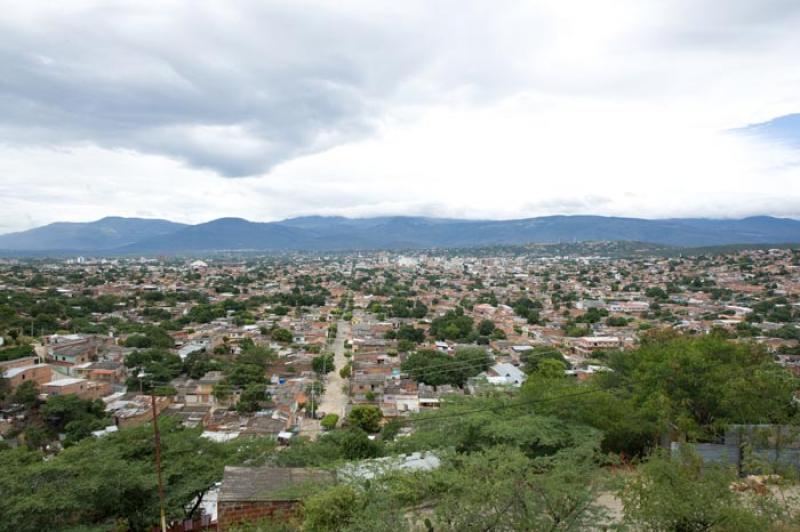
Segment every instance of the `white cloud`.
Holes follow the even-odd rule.
[[[591,213],[650,217],[775,215],[800,217],[800,154],[788,147],[724,131],[800,111],[799,4],[783,0],[552,2],[346,2],[342,4],[279,2],[87,2],[49,5],[2,2],[0,61],[0,196],[4,201],[0,233],[58,220],[87,220],[107,215],[154,216],[195,223],[225,215],[267,220],[302,214],[411,214],[504,218],[559,213]]]

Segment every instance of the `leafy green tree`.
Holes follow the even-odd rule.
[[[661,301],[665,301],[668,299],[668,295],[662,288],[658,287],[650,287],[645,290],[645,294],[647,297],[655,299]]]
[[[613,327],[623,327],[628,325],[629,319],[624,317],[618,316],[611,316],[606,319],[606,325]]]
[[[190,378],[197,379],[201,379],[208,371],[217,371],[222,370],[223,364],[210,356],[205,350],[191,352],[183,361],[183,372],[187,374]]]
[[[355,460],[379,457],[384,450],[380,442],[371,440],[365,431],[357,427],[352,426],[344,429],[334,429],[324,433],[314,442],[302,437],[296,440],[287,448],[281,452],[276,454],[273,459],[276,465],[286,467],[310,467],[329,466],[344,460]]]
[[[492,334],[495,329],[495,325],[493,321],[485,319],[480,322],[478,329],[479,333],[484,336],[488,336]]]
[[[465,316],[461,307],[456,310],[449,311],[443,316],[433,319],[429,331],[432,336],[439,340],[464,340],[470,337],[473,332],[473,321],[469,316]]]
[[[100,400],[86,400],[70,394],[50,397],[43,405],[40,410],[43,418],[50,429],[55,433],[65,433],[67,438],[63,441],[65,446],[71,445],[82,439],[90,436],[92,431],[101,429],[110,424],[112,420],[105,414],[105,404]]]
[[[613,371],[603,374],[600,379],[605,387],[621,387],[629,391],[636,409],[662,434],[676,429],[692,439],[710,438],[722,432],[728,423],[784,423],[796,416],[796,406],[791,399],[797,386],[797,379],[774,363],[771,356],[761,347],[753,344],[737,343],[712,335],[697,338],[683,337],[664,337],[654,332],[650,337],[645,337],[642,346],[635,351],[614,353],[609,357],[609,365]]]
[[[555,460],[546,462],[532,459],[513,447],[499,446],[468,455],[450,458],[440,469],[432,473],[430,482],[434,487],[433,499],[435,503],[435,530],[470,531],[497,530],[529,530],[576,531],[590,529],[606,517],[603,510],[596,502],[598,489],[588,478],[594,466],[580,457],[562,456]]]
[[[379,431],[383,417],[381,410],[377,406],[369,405],[357,405],[352,408],[348,416],[348,423],[370,433],[375,433]]]
[[[25,381],[17,387],[11,397],[12,402],[24,405],[28,409],[36,407],[38,405],[39,401],[38,397],[40,392],[39,393],[38,385],[33,381]]]
[[[162,349],[147,349],[133,352],[126,357],[125,364],[129,369],[130,376],[127,380],[128,389],[148,391],[154,386],[165,384],[181,374],[183,370],[183,362],[178,355]]]
[[[133,334],[126,339],[124,345],[128,347],[141,348],[158,348],[165,349],[173,347],[174,342],[165,329],[153,325],[149,325],[142,328],[141,332]]]
[[[215,398],[219,401],[224,401],[228,399],[233,393],[233,389],[231,385],[225,382],[221,382],[214,385],[212,392]]]
[[[303,506],[304,510],[303,529],[309,532],[336,532],[347,529],[360,505],[359,496],[355,489],[346,485],[329,488],[314,495],[305,500]]]
[[[293,339],[292,332],[286,329],[282,328],[277,328],[272,331],[271,335],[272,339],[278,342],[285,343],[291,343]]]
[[[653,330],[645,334],[640,349],[607,353],[607,362],[612,371],[600,372],[587,384],[565,379],[544,379],[534,372],[523,387],[523,397],[542,402],[538,408],[541,412],[595,427],[604,432],[603,447],[606,451],[642,456],[650,449],[668,443],[668,437],[683,437],[690,441],[715,441],[730,423],[793,423],[797,415],[797,408],[792,399],[798,380],[772,361],[772,357],[757,345],[732,342],[718,336],[688,337]],[[576,395],[567,403],[552,398]]]
[[[566,368],[566,364],[562,361],[551,359],[545,359],[540,362],[537,369],[537,374],[546,379],[562,378],[565,376],[564,372]]]
[[[403,325],[395,332],[395,338],[401,341],[405,340],[417,344],[424,342],[425,338],[425,334],[424,330],[416,328],[410,325]]]
[[[647,530],[694,531],[713,530],[737,532],[773,529],[771,525],[777,521],[778,507],[774,502],[771,495],[755,495],[762,500],[755,501],[733,491],[730,486],[737,479],[735,469],[716,465],[703,465],[699,457],[684,447],[682,454],[674,460],[665,454],[656,454],[638,468],[637,472],[629,477],[619,492],[624,507],[625,521],[636,529]]]
[[[269,399],[264,385],[260,384],[249,384],[242,390],[239,401],[236,406],[239,412],[253,412],[258,411],[261,407],[262,403]]]
[[[333,430],[336,426],[339,420],[339,416],[334,413],[329,413],[324,416],[320,422],[321,426],[326,430]]]
[[[14,360],[16,359],[35,355],[34,349],[31,345],[25,344],[23,345],[9,347],[4,349],[0,349],[0,362],[5,361]]]
[[[37,425],[28,425],[23,432],[23,437],[28,449],[35,450],[43,450],[50,440],[50,438],[45,429]]]
[[[565,359],[557,348],[546,346],[538,346],[525,353],[521,357],[523,371],[528,374],[531,374],[537,371],[540,363],[545,360],[553,360],[564,363]]]
[[[472,453],[501,445],[518,448],[532,458],[546,457],[568,450],[594,456],[600,448],[603,434],[588,425],[544,414],[540,405],[529,404],[506,396],[481,396],[472,398],[453,397],[444,402],[438,411],[418,415],[420,420],[412,422],[415,429],[410,436],[399,439],[396,443],[397,450],[404,452],[452,448],[461,453]],[[561,400],[550,400],[548,404],[562,403],[567,409],[575,399],[571,397]],[[568,379],[558,379],[566,383]],[[562,395],[554,393],[554,398]]]
[[[158,493],[153,461],[154,452],[152,430],[148,424],[137,428],[125,429],[100,439],[86,438],[46,461],[40,453],[19,449],[0,452],[0,508],[3,529],[20,531],[61,530],[82,526],[108,530],[120,526],[136,531],[148,530],[158,522]],[[201,437],[201,429],[182,429],[176,420],[164,417],[160,420],[164,485],[168,520],[189,518],[197,511],[199,499],[221,478],[224,465],[240,464],[246,460],[253,464],[261,463],[271,455],[275,443],[261,439],[242,439],[224,445]]]
[[[420,350],[410,354],[401,365],[401,369],[409,374],[414,381],[436,386],[446,384],[457,386],[463,386],[468,379],[484,371],[490,366],[491,362],[485,349],[481,347],[466,347],[457,349],[453,357],[437,351],[429,350]]]
[[[334,358],[333,354],[328,353],[323,355],[317,356],[312,359],[312,369],[318,374],[323,375],[335,370]]]

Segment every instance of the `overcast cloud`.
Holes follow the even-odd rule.
[[[800,111],[800,2],[792,0],[578,1],[417,1],[388,2],[140,1],[104,2],[0,2],[0,233],[60,220],[86,221],[109,215],[156,217],[195,223],[227,215],[265,221],[306,214],[380,215],[395,214],[498,218],[580,213],[651,217],[776,215],[800,218],[800,120],[774,120]],[[780,135],[773,135],[769,124],[780,124]]]

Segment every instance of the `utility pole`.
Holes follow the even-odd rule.
[[[315,382],[312,382],[311,389],[311,411],[312,419],[316,419],[315,412],[314,402],[315,388]]]
[[[155,449],[155,458],[158,483],[158,489],[160,505],[160,523],[162,532],[166,532],[165,501],[161,467],[161,454],[160,435],[158,426],[155,394],[151,391],[152,418],[154,435]]]

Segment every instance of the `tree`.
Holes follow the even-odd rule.
[[[665,454],[658,453],[638,468],[637,473],[631,476],[618,494],[624,506],[625,521],[637,529],[687,531],[721,530],[730,531],[770,530],[777,516],[770,495],[757,496],[763,498],[756,504],[763,512],[759,514],[755,510],[756,506],[745,503],[742,496],[730,489],[731,483],[737,479],[735,469],[705,464],[685,446],[680,456],[674,460]]]
[[[30,425],[24,430],[23,435],[25,443],[30,450],[43,450],[46,446],[50,439],[46,431],[41,427],[37,425]]]
[[[312,359],[312,369],[318,374],[323,375],[335,370],[334,358],[333,354],[328,353],[323,355],[317,356]]]
[[[543,378],[549,379],[558,378],[562,378],[565,376],[564,371],[566,368],[566,364],[562,361],[551,359],[545,359],[540,362],[537,369],[537,374]]]
[[[272,331],[271,336],[273,340],[283,343],[291,343],[293,339],[293,335],[289,330],[282,328],[277,328]]]
[[[498,446],[487,450],[448,459],[439,470],[433,472],[429,481],[434,488],[436,530],[482,531],[487,530],[528,530],[573,531],[590,529],[605,517],[604,511],[596,502],[596,488],[585,478],[594,466],[579,456],[563,456],[548,462],[537,462],[513,447]]]
[[[145,425],[123,430],[100,439],[87,438],[45,461],[40,453],[28,451],[22,448],[0,452],[0,512],[3,529],[30,532],[45,530],[63,530],[81,526],[85,529],[115,529],[121,526],[136,531],[148,530],[158,522],[159,506],[156,476],[153,466],[153,444],[152,427]],[[217,443],[201,437],[202,429],[182,429],[177,420],[165,416],[160,420],[162,451],[162,462],[168,520],[188,518],[197,511],[197,504],[208,489],[221,479],[224,466],[239,464],[246,460],[253,464],[262,463],[272,452],[275,443],[261,439],[242,439],[226,444]]]
[[[353,407],[348,416],[348,423],[370,433],[375,433],[379,431],[381,426],[381,422],[383,417],[381,410],[377,406],[369,405],[358,405]]]
[[[10,384],[8,380],[4,375],[4,369],[0,367],[0,402],[4,401],[10,390]]]
[[[347,528],[359,507],[359,494],[351,486],[343,485],[329,488],[313,495],[304,501],[303,510],[303,530],[311,532],[338,532]]]
[[[630,319],[620,316],[611,316],[606,319],[606,325],[613,327],[623,327],[629,324]]]
[[[395,332],[395,338],[401,341],[405,340],[417,344],[422,343],[425,339],[425,332],[421,329],[417,329],[410,325],[403,325]]]
[[[339,420],[339,416],[334,413],[329,413],[324,416],[320,422],[321,426],[326,430],[333,430],[336,426]]]
[[[241,393],[239,401],[236,406],[239,412],[253,412],[258,411],[261,407],[261,403],[268,399],[265,386],[261,384],[250,384],[244,388],[244,389]]]
[[[164,349],[173,347],[174,342],[167,332],[163,328],[153,325],[149,325],[142,328],[141,332],[134,333],[126,339],[124,345],[128,347],[141,348],[160,348]]]
[[[147,349],[133,352],[126,357],[125,362],[126,367],[130,368],[129,377],[126,383],[129,389],[134,390],[142,389],[147,392],[154,386],[165,384],[181,374],[183,370],[183,362],[178,355],[162,349]],[[141,373],[145,374],[140,378]]]
[[[453,357],[437,351],[429,350],[420,350],[409,355],[401,365],[401,369],[409,374],[410,378],[418,382],[436,386],[444,384],[450,384],[456,386],[463,386],[469,378],[477,375],[488,368],[491,362],[485,349],[481,347],[466,347],[457,349]]]
[[[645,296],[651,298],[661,301],[665,301],[668,299],[668,295],[662,288],[658,287],[650,287],[645,290]]]
[[[478,329],[479,333],[484,336],[489,336],[494,332],[495,328],[495,324],[491,320],[485,319],[480,322]]]
[[[224,401],[228,399],[232,394],[233,390],[231,385],[223,382],[221,382],[214,385],[212,393],[216,400],[220,401]]]
[[[473,331],[473,321],[470,317],[463,314],[463,309],[459,307],[457,310],[449,311],[443,316],[432,319],[431,326],[429,332],[435,338],[439,340],[464,340],[468,338]]]
[[[41,408],[41,414],[49,428],[56,433],[66,433],[64,443],[65,447],[71,445],[82,439],[90,436],[92,431],[101,429],[112,423],[105,412],[105,405],[100,399],[88,400],[82,399],[75,395],[70,394],[50,397]]]
[[[37,383],[33,381],[25,381],[17,387],[11,398],[13,402],[22,404],[28,409],[33,408],[38,405],[38,401],[39,391]]]
[[[525,373],[531,374],[537,371],[540,363],[545,360],[553,360],[564,363],[565,359],[558,349],[553,347],[541,346],[537,346],[522,355],[521,360],[523,364],[522,368]]]
[[[798,381],[792,374],[776,364],[765,350],[754,344],[732,342],[718,336],[686,337],[676,333],[653,330],[643,334],[641,348],[622,352],[610,352],[605,356],[611,371],[597,373],[587,384],[565,379],[542,381],[534,372],[523,386],[523,395],[530,400],[545,400],[538,408],[544,413],[592,426],[604,432],[603,447],[606,451],[642,456],[650,449],[667,443],[670,436],[692,441],[713,442],[732,423],[795,423],[797,409],[792,398]],[[557,396],[580,394],[568,403],[550,400]]]

